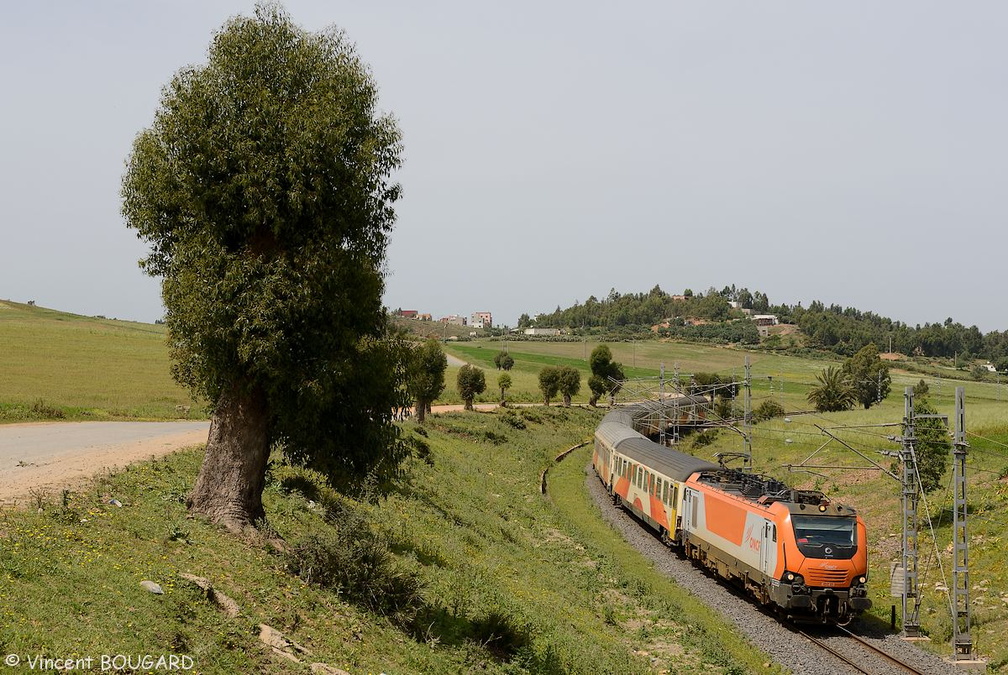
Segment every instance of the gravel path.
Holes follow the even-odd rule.
[[[586,469],[586,485],[604,520],[617,530],[631,545],[656,564],[657,568],[708,606],[716,610],[753,644],[769,654],[777,662],[797,673],[812,675],[834,675],[840,673],[856,672],[841,661],[817,647],[806,642],[777,620],[762,612],[750,601],[679,557],[626,512],[613,506],[608,494],[589,463]],[[875,635],[865,624],[855,621],[847,628],[867,639],[873,639],[879,647],[923,672],[935,675],[961,673],[956,667],[893,635]],[[900,673],[904,671],[894,669],[886,672]],[[833,642],[841,638],[828,638]]]

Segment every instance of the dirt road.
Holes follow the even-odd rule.
[[[181,421],[177,422],[109,422],[43,423],[0,425],[0,504],[26,503],[33,493],[42,490],[55,494],[106,468],[121,467],[133,462],[170,453],[177,449],[206,443],[209,427],[208,421]]]
[[[56,496],[63,488],[72,488],[100,471],[167,454],[177,449],[206,444],[209,428],[209,421],[180,421],[176,422],[107,422],[39,423],[0,425],[0,505],[24,504],[41,490]],[[463,405],[442,405],[433,407],[432,413],[463,411]],[[496,408],[498,404],[475,404],[476,411],[489,411]]]

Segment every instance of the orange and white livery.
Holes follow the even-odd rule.
[[[867,540],[864,522],[852,507],[832,503],[821,492],[795,490],[776,480],[735,469],[729,469],[655,443],[638,431],[640,418],[653,419],[654,402],[623,407],[606,414],[595,433],[594,468],[616,503],[634,514],[668,544],[721,577],[745,588],[761,603],[775,606],[783,615],[796,620],[812,620],[842,624],[871,606],[865,586],[867,579]]]

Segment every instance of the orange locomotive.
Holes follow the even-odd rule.
[[[867,595],[867,537],[863,521],[853,508],[832,503],[819,491],[794,490],[779,481],[725,467],[659,445],[636,431],[644,417],[654,418],[654,402],[620,407],[605,416],[596,431],[592,465],[617,504],[623,506],[660,534],[662,540],[725,579],[738,583],[764,604],[773,605],[787,618],[845,624],[872,605]]]

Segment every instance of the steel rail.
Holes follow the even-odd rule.
[[[795,632],[822,649],[828,652],[840,660],[849,665],[859,672],[865,675],[872,675],[872,672],[863,668],[857,663],[838,651],[834,649],[822,641],[797,628]]]
[[[896,666],[916,675],[924,675],[922,672],[891,655],[881,649],[875,645],[865,640],[842,626],[836,626],[839,630],[862,646],[881,656]]]

